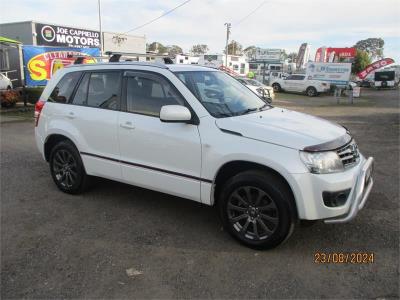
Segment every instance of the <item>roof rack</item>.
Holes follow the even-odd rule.
[[[117,52],[109,51],[105,52],[106,56],[91,56],[89,57],[102,60],[107,60],[111,63],[124,62],[128,62],[139,61],[139,57],[144,57],[148,58],[148,60],[152,59],[157,63],[168,64],[172,64],[174,63],[171,57],[167,55],[162,55],[146,53],[147,54],[139,53]],[[75,54],[73,55],[68,55],[69,58],[76,58],[73,64],[84,64],[84,59],[90,56],[83,54]],[[122,62],[121,59],[125,59]]]
[[[121,58],[124,58],[126,62],[127,61],[138,61],[140,56],[141,57],[159,59],[159,61],[163,61],[166,64],[172,64],[174,63],[171,57],[167,55],[162,55],[147,53],[139,53],[119,52],[108,51],[104,53],[109,56],[109,62],[120,62]]]

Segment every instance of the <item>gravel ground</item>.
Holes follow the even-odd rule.
[[[175,197],[105,180],[99,180],[95,187],[83,195],[73,196],[59,192],[51,180],[47,164],[41,159],[34,142],[32,121],[1,123],[1,298],[241,298],[399,298],[399,90],[377,91],[363,90],[363,97],[352,106],[344,101],[338,105],[333,97],[310,98],[299,95],[279,94],[274,104],[328,118],[347,126],[355,137],[363,154],[376,158],[375,186],[364,209],[352,223],[338,225],[315,224],[311,227],[297,229],[289,241],[274,250],[266,251],[255,251],[239,245],[224,232],[213,208]],[[314,255],[316,251],[335,252],[373,252],[376,256],[373,264],[314,264]]]

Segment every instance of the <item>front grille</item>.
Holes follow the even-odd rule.
[[[342,162],[344,167],[347,168],[352,166],[356,164],[359,160],[359,152],[358,147],[355,141],[353,139],[350,143],[341,148],[337,150],[337,154],[338,154]]]

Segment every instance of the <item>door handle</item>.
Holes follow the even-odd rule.
[[[131,121],[127,121],[123,123],[120,123],[120,127],[127,129],[133,129],[135,128]]]
[[[72,119],[74,119],[76,117],[74,113],[75,112],[70,112],[67,114],[67,118]]]

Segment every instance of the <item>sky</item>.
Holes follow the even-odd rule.
[[[250,1],[240,0],[192,0],[170,14],[145,27],[129,33],[133,35],[145,35],[148,43],[157,41],[165,45],[179,44],[186,52],[195,44],[208,44],[211,53],[221,53],[225,45],[226,33],[224,23],[228,22],[232,23],[231,36],[245,47],[252,45],[264,48],[284,48],[287,53],[297,51],[301,43],[307,42],[311,48],[312,59],[316,49],[322,46],[335,47],[350,47],[360,40],[372,37],[381,37],[385,40],[384,55],[395,59],[396,63],[400,63],[400,0],[336,0],[332,1],[320,0],[254,0]],[[10,1],[0,0],[0,23],[12,22],[29,20],[94,29],[99,29],[97,0],[16,0]],[[100,0],[102,9],[102,26],[104,31],[118,32],[123,33],[143,24],[184,2],[184,0]],[[243,20],[243,18],[261,5],[254,14]]]

